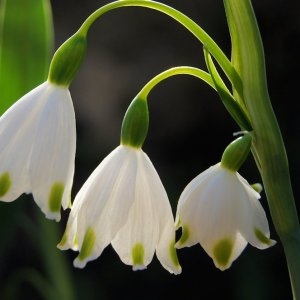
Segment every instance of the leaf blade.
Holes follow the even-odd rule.
[[[0,6],[0,115],[24,94],[45,80],[47,76],[49,64],[53,48],[53,28],[51,8],[48,0],[2,0]]]

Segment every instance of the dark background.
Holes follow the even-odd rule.
[[[198,245],[178,251],[183,273],[174,277],[161,267],[156,257],[145,271],[133,272],[130,267],[122,264],[116,253],[109,246],[98,259],[88,264],[84,270],[72,268],[72,261],[77,253],[71,251],[61,252],[56,248],[69,212],[64,211],[61,223],[44,220],[41,213],[30,197],[23,197],[9,205],[0,202],[0,208],[5,212],[6,220],[1,222],[9,231],[4,240],[9,246],[4,248],[0,268],[0,287],[3,299],[43,299],[29,280],[15,279],[20,270],[36,270],[47,280],[48,272],[40,252],[47,243],[54,255],[66,261],[66,268],[76,299],[132,300],[191,299],[257,299],[272,300],[291,299],[291,290],[283,250],[280,242],[272,248],[261,251],[249,245],[229,270],[222,272],[215,268],[212,261]],[[83,65],[70,88],[75,107],[78,137],[73,196],[101,160],[119,144],[121,122],[126,109],[130,102],[139,91],[153,76],[170,67],[184,65],[204,67],[202,46],[187,30],[163,14],[144,8],[122,8],[107,14],[94,24],[89,33],[87,55]],[[228,114],[214,91],[199,80],[188,76],[179,76],[168,79],[154,89],[149,96],[150,124],[149,133],[143,148],[151,159],[161,177],[169,196],[174,212],[179,195],[189,181],[209,166],[218,162],[224,149],[233,139],[232,133],[240,130]],[[299,127],[298,123],[299,109],[297,105],[299,78],[297,73],[299,64],[300,4],[299,0],[254,0],[253,4],[257,17],[265,49],[269,92],[286,145],[295,197],[299,199]],[[205,29],[230,57],[230,43],[222,1],[187,0],[162,1],[185,13]],[[77,30],[87,16],[108,1],[82,0],[65,1],[53,0],[52,5],[55,30],[55,49]],[[260,178],[251,156],[241,170],[241,174],[250,182],[259,182]],[[36,232],[46,224],[59,233],[54,243],[49,243],[49,237],[44,234],[42,238]],[[272,238],[279,241],[269,216],[266,198],[263,193],[261,201],[269,218]],[[46,264],[55,264],[55,258],[48,257]],[[26,211],[27,218],[14,211]]]

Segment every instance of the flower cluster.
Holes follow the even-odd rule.
[[[145,100],[137,98],[131,104],[124,118],[120,145],[104,159],[91,175],[75,197],[64,234],[58,246],[61,250],[72,249],[80,252],[74,262],[75,267],[83,268],[87,262],[97,258],[110,243],[125,264],[132,265],[134,270],[143,269],[152,261],[154,252],[165,269],[177,275],[182,271],[176,253],[176,249],[200,243],[205,250],[212,258],[216,266],[222,270],[229,268],[231,264],[241,253],[248,243],[260,249],[265,249],[275,243],[271,239],[266,215],[258,200],[260,196],[237,171],[245,156],[239,159],[236,154],[232,155],[225,151],[221,162],[209,168],[190,182],[181,195],[178,203],[175,222],[165,189],[152,163],[141,147],[147,134],[148,122],[148,112]],[[61,204],[65,208],[71,205],[70,199],[73,177],[76,139],[74,110],[68,89],[47,81],[36,88],[16,102],[0,119],[0,156],[2,162],[0,166],[1,201],[13,201],[23,193],[32,193],[36,202],[48,218],[59,220]],[[175,223],[178,230],[181,226],[184,232],[175,246]],[[248,145],[243,153],[248,154]]]
[[[134,270],[145,269],[151,262],[155,253],[163,268],[174,274],[182,273],[177,254],[177,249],[199,243],[213,260],[216,267],[222,270],[229,268],[234,260],[239,256],[248,243],[260,249],[268,248],[275,243],[270,237],[269,225],[263,208],[259,201],[260,194],[237,172],[251,149],[251,134],[247,133],[226,148],[220,162],[202,173],[190,182],[184,190],[178,202],[175,222],[169,199],[162,183],[152,163],[142,147],[147,134],[149,120],[147,99],[140,94],[132,101],[123,120],[120,145],[105,158],[90,176],[79,191],[72,204],[71,195],[74,172],[75,150],[76,144],[75,115],[71,97],[68,88],[82,60],[85,50],[85,36],[80,31],[59,48],[52,61],[48,79],[16,102],[0,119],[0,200],[7,202],[15,200],[23,193],[30,193],[47,218],[59,221],[61,208],[71,208],[65,232],[58,246],[62,250],[71,249],[80,252],[74,261],[76,267],[83,268],[86,263],[99,257],[104,250],[110,243],[124,264],[132,266]],[[175,242],[175,231],[182,227],[182,235],[179,241]]]

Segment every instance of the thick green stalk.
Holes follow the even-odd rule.
[[[253,145],[253,152],[259,169],[261,174],[273,222],[280,239],[283,245],[288,266],[294,299],[300,299],[300,235],[299,222],[291,185],[287,157],[283,140],[281,134],[269,97],[266,76],[264,56],[264,52],[260,34],[255,15],[250,0],[224,0],[225,7],[232,41],[232,61],[243,82],[243,95],[239,100],[243,102],[249,113],[254,132]]]

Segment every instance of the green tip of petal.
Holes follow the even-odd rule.
[[[176,250],[174,242],[171,242],[169,249],[170,253],[170,256],[173,263],[176,267],[180,267],[180,266]]]
[[[70,191],[68,198],[68,208],[72,209],[70,208],[72,208],[72,200],[71,193]]]
[[[213,253],[214,259],[217,264],[221,270],[224,270],[228,266],[232,252],[233,248],[233,245],[232,240],[228,239],[223,239],[217,243],[213,249]]]
[[[274,241],[268,238],[260,229],[256,228],[254,228],[254,232],[257,239],[262,243],[270,246],[274,244]]]
[[[93,229],[92,228],[88,228],[85,234],[83,242],[81,248],[80,252],[77,258],[82,261],[83,260],[90,256],[93,250],[95,244],[96,238],[96,236]]]
[[[65,187],[63,183],[59,182],[55,182],[52,186],[49,197],[49,208],[51,212],[59,212],[61,207],[61,205],[64,189]]]
[[[256,184],[252,184],[251,186],[256,192],[260,194],[263,190],[263,186],[259,183],[254,183]]]
[[[76,234],[74,239],[73,244],[75,247],[78,247],[78,234]]]
[[[182,234],[179,241],[178,240],[178,245],[182,245],[183,244],[188,240],[190,236],[190,232],[188,227],[185,225],[183,226],[182,227]]]
[[[144,246],[140,243],[136,243],[132,248],[132,255],[133,265],[136,266],[143,266],[144,264]]]
[[[3,173],[0,177],[0,197],[3,197],[9,190],[11,186],[11,180],[8,172]]]
[[[59,248],[63,248],[65,245],[67,241],[67,235],[66,231],[65,231],[62,237],[60,242],[58,243],[57,247]]]

